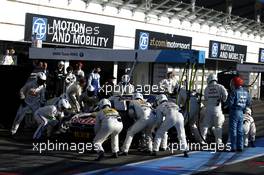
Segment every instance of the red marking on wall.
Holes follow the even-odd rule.
[[[264,161],[256,161],[252,160],[248,162],[249,166],[251,167],[264,166]]]
[[[253,163],[257,164],[255,165],[263,166],[264,164],[264,162],[257,161]]]
[[[19,173],[5,172],[0,172],[0,175],[21,175]]]

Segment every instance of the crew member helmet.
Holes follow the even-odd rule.
[[[158,105],[160,105],[162,102],[167,101],[168,101],[168,99],[165,94],[161,94],[157,96],[156,99]]]
[[[71,107],[71,106],[68,100],[66,99],[61,99],[58,103],[58,107],[63,110],[66,109],[70,109]]]
[[[125,74],[126,75],[123,75],[121,79],[123,81],[121,82],[128,83],[129,83],[130,79],[129,75]]]
[[[133,100],[137,100],[138,99],[143,100],[144,98],[142,94],[138,92],[137,92],[133,94],[132,98]]]
[[[107,106],[111,107],[111,102],[107,99],[104,99],[100,100],[98,105],[99,109],[103,109],[106,105]]]
[[[252,112],[250,108],[247,107],[245,111],[245,113],[251,116]]]
[[[209,84],[213,81],[218,81],[217,76],[218,75],[213,74],[209,74],[208,78],[207,79],[207,83]]]
[[[241,78],[237,76],[232,79],[232,80],[235,87],[236,88],[238,88],[244,84],[243,78],[242,80]]]

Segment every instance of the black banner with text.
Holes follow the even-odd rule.
[[[190,50],[192,46],[192,39],[191,37],[175,35],[149,31],[139,30],[137,28],[136,32],[135,41],[135,49],[145,50],[150,49],[179,49]]]
[[[45,43],[52,43],[70,45],[74,45],[91,47],[102,48],[113,48],[114,33],[115,27],[112,25],[101,24],[88,22],[69,19],[48,16],[32,14],[26,13],[25,31],[24,40],[27,41],[31,41],[33,36],[35,35],[36,39],[41,40]]]
[[[248,46],[234,44],[230,43],[225,43],[217,41],[214,41],[210,40],[209,45],[209,58],[215,58],[233,60],[241,60],[246,61],[247,47]]]

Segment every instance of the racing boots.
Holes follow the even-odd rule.
[[[104,151],[100,151],[98,154],[97,159],[96,157],[95,161],[99,161],[103,159],[104,157]]]
[[[124,152],[123,151],[119,152],[119,156],[128,156],[128,152]]]
[[[187,151],[184,151],[184,157],[188,158],[189,156]]]
[[[112,158],[118,158],[118,153],[116,152],[117,153],[113,153],[111,157]]]
[[[254,141],[251,141],[250,143],[251,147],[256,147]]]

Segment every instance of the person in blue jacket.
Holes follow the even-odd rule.
[[[251,104],[251,98],[248,91],[241,86],[245,83],[244,82],[241,78],[237,76],[232,79],[233,89],[229,97],[228,103],[230,111],[229,120],[229,131],[231,143],[231,151],[239,151],[239,152],[243,151],[243,144],[244,146],[243,136],[244,132],[243,131],[243,114],[246,108],[250,106]]]

